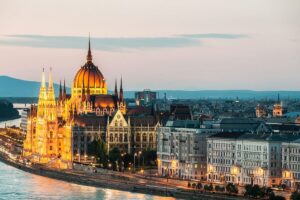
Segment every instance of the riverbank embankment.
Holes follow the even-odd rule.
[[[242,197],[231,196],[225,195],[206,193],[202,193],[194,191],[190,191],[182,189],[175,188],[164,184],[157,183],[145,180],[140,180],[134,177],[126,176],[122,176],[107,174],[88,174],[81,172],[82,173],[72,170],[58,170],[50,169],[42,165],[38,165],[28,166],[24,164],[11,159],[7,156],[3,154],[0,154],[0,161],[6,164],[29,173],[46,177],[64,181],[82,185],[120,190],[134,192],[142,193],[161,196],[166,196],[183,199],[205,199],[209,200],[213,199],[217,200],[234,199],[241,199]]]

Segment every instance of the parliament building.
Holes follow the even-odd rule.
[[[114,148],[119,148],[121,152],[131,154],[144,149],[156,149],[156,131],[159,125],[158,121],[153,112],[142,112],[135,110],[128,113],[126,103],[124,99],[122,77],[120,81],[120,89],[118,89],[116,80],[113,94],[109,94],[106,80],[98,67],[93,63],[92,58],[91,46],[89,39],[88,51],[85,64],[81,66],[74,78],[71,90],[71,95],[67,94],[65,81],[63,87],[60,82],[59,94],[56,100],[52,78],[51,68],[50,71],[48,85],[46,85],[45,74],[43,70],[40,90],[38,104],[31,106],[28,118],[26,135],[23,152],[24,157],[32,162],[44,164],[58,168],[72,168],[72,161],[86,161],[90,158],[87,151],[89,143],[95,140],[103,140],[107,147],[108,151]]]

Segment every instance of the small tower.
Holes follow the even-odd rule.
[[[114,94],[117,98],[118,100],[118,91],[117,84],[117,80],[115,80],[115,85]]]
[[[60,79],[60,83],[59,92],[58,103],[60,104],[62,100],[62,88],[61,81]]]
[[[57,112],[56,107],[55,95],[53,83],[52,78],[52,68],[50,68],[49,79],[47,94],[47,108],[48,106],[47,112],[47,116],[50,121],[52,121],[56,120],[57,115],[56,117]]]
[[[44,69],[43,67],[42,76],[42,80],[40,90],[38,103],[37,116],[40,118],[44,118],[46,112],[45,108],[46,109],[47,96],[47,92],[45,78],[45,74]]]
[[[118,102],[118,108],[122,113],[124,116],[126,113],[126,103],[124,99],[123,89],[122,78],[121,76],[120,86],[120,90]]]
[[[273,109],[273,117],[282,117],[283,115],[283,106],[281,101],[280,98],[279,93],[278,95],[277,102],[274,104]]]
[[[66,95],[66,88],[65,79],[64,81],[63,90],[62,101],[65,102],[67,98]]]

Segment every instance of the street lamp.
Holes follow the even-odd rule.
[[[142,152],[140,150],[138,153],[138,167],[140,167],[140,160]]]
[[[137,153],[134,153],[134,173],[135,171],[135,158],[137,155]]]

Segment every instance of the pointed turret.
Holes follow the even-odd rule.
[[[65,101],[66,99],[66,88],[65,79],[64,81],[63,89],[63,93],[62,100]]]
[[[38,106],[38,112],[37,114],[39,118],[43,118],[46,112],[45,107],[46,107],[47,97],[47,92],[45,78],[45,74],[44,69],[43,67],[42,75],[42,79],[40,91],[39,95]]]
[[[119,101],[122,102],[124,101],[123,89],[122,82],[122,78],[121,76],[120,87],[120,92],[119,97]]]
[[[118,93],[117,84],[117,80],[115,80],[115,85],[114,94],[118,99]]]
[[[46,88],[45,75],[44,69],[43,67],[42,76],[42,80],[41,87],[42,87]]]
[[[50,67],[49,79],[48,88],[48,89],[51,88],[53,89],[53,85],[52,74],[52,67]]]
[[[92,58],[91,49],[90,40],[90,36],[89,34],[89,38],[88,49],[87,60],[88,62],[92,62]]]
[[[61,102],[62,100],[62,90],[61,79],[60,82],[59,93],[58,102]]]
[[[50,66],[49,79],[47,94],[47,114],[48,120],[56,120],[57,112],[56,107],[55,94],[53,85],[52,74],[52,69]]]

